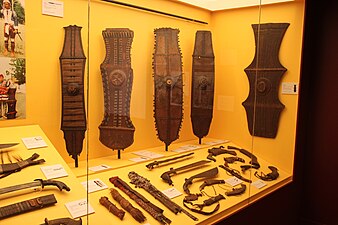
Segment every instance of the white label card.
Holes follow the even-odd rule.
[[[48,146],[41,136],[34,136],[36,137],[32,137],[22,138],[22,140],[27,149],[32,149],[46,147]]]
[[[68,174],[64,168],[61,164],[55,164],[55,165],[40,167],[40,168],[47,179],[51,179],[63,177],[68,176]]]
[[[213,140],[215,141],[211,141],[203,143],[203,144],[210,145],[215,145],[220,144],[227,143],[230,141],[228,140]]]
[[[162,191],[163,195],[164,194],[171,199],[181,195],[183,194],[175,188],[173,187]]]
[[[88,193],[90,193],[101,190],[107,189],[108,187],[103,181],[97,178],[97,179],[90,180],[82,182],[81,183],[85,189],[86,191],[87,189],[88,186]]]
[[[103,164],[100,165],[91,167],[88,169],[94,172],[104,170],[106,170],[113,167]]]
[[[85,199],[81,199],[79,200],[67,203],[65,205],[68,210],[73,218],[77,218],[85,215],[90,214],[95,212],[93,208],[89,203],[88,206],[88,212],[87,209],[87,200]]]
[[[201,148],[201,146],[195,145],[186,145],[182,146],[176,149],[172,150],[174,152],[184,152],[197,149]]]
[[[235,186],[242,183],[243,181],[240,179],[236,177],[232,177],[230,178],[225,180],[225,182],[232,186]]]
[[[133,154],[140,155],[138,156],[145,157],[151,159],[163,157],[164,155],[152,152],[146,150],[142,150],[142,151],[133,152]]]
[[[297,95],[298,93],[298,83],[284,82],[282,84],[282,94],[286,94]]]
[[[256,180],[258,181],[254,181],[251,185],[259,189],[267,185],[264,181],[260,180]]]
[[[140,162],[149,160],[149,158],[145,157],[138,157],[134,158],[130,158],[129,160],[135,162]]]
[[[59,17],[63,17],[64,15],[64,4],[62,1],[48,0],[43,0],[42,3],[42,14],[47,15],[55,16]]]

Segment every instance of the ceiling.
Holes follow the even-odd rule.
[[[245,7],[252,6],[256,6],[260,4],[270,4],[284,2],[295,1],[293,0],[177,0],[177,1],[185,3],[212,11],[222,10],[229,9]]]

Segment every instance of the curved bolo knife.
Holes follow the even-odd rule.
[[[36,179],[32,182],[21,184],[15,185],[2,188],[0,188],[0,196],[6,194],[23,190],[28,189],[36,191],[36,190],[40,190],[44,189],[45,186],[54,186],[58,188],[61,192],[63,190],[70,191],[70,188],[64,183],[60,181],[52,180],[48,180]]]

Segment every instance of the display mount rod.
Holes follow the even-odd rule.
[[[143,7],[142,6],[132,5],[134,4],[125,3],[113,0],[102,0],[103,2],[107,2],[124,6],[146,11],[159,14],[168,16],[177,18],[194,22],[204,24],[209,24],[206,22],[190,18],[177,15],[160,11]]]

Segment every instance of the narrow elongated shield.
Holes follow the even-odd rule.
[[[212,45],[212,37],[210,31],[197,31],[196,33],[194,51],[193,55],[192,76],[191,103],[191,119],[193,130],[194,135],[199,138],[199,142],[201,145],[201,139],[208,134],[213,115],[214,87],[214,66],[214,55]]]
[[[178,36],[179,30],[170,28],[159,28],[154,31],[155,35],[155,49],[153,57],[154,83],[154,115],[158,138],[165,143],[166,149],[167,151],[169,146],[174,140],[178,139],[183,115],[183,93],[182,70],[182,58],[178,42]]]
[[[82,46],[81,35],[81,27],[74,25],[65,27],[65,36],[63,49],[60,60],[62,83],[62,112],[61,129],[64,133],[64,137],[66,144],[66,149],[75,161],[75,167],[78,167],[78,156],[82,152],[84,136],[86,129],[86,119],[84,95],[84,75],[86,59]]]

